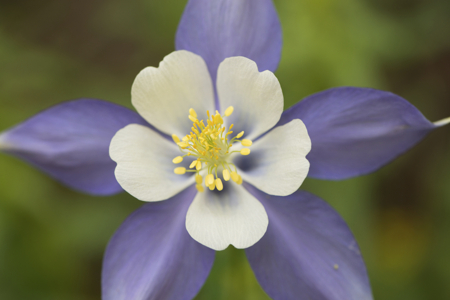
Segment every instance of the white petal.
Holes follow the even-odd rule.
[[[117,164],[115,171],[115,175],[117,180],[123,189],[138,199],[144,201],[158,201],[166,199],[173,196],[194,182],[195,180],[193,176],[174,174],[174,168],[180,166],[172,163],[172,159],[180,154],[178,147],[173,143],[147,127],[136,124],[130,124],[116,133],[111,142],[110,147],[110,156]]]
[[[188,118],[190,108],[195,109],[198,115],[199,120],[207,118],[206,114],[206,110],[214,111],[214,94],[211,79],[206,64],[200,56],[184,50],[173,52],[165,57],[158,68],[148,67],[141,71],[136,78],[132,87],[132,103],[142,117],[159,130],[169,135],[176,134],[180,137],[189,133],[193,123]]]
[[[306,177],[309,170],[309,162],[305,157],[309,152],[311,148],[311,142],[304,124],[300,119],[295,119],[290,122],[274,129],[260,139],[254,142],[252,146],[250,155],[236,158],[237,165],[242,165],[241,175],[244,181],[248,182],[268,194],[272,195],[283,196],[290,195],[298,189]],[[239,159],[244,164],[240,164]]]
[[[235,132],[245,131],[244,138],[253,139],[270,129],[279,121],[283,110],[283,97],[281,88],[277,79],[273,73],[269,71],[259,72],[256,63],[249,59],[242,57],[233,57],[225,59],[219,66],[217,81],[217,88],[221,111],[225,111],[230,106],[234,106],[234,113],[229,117],[225,118],[226,125],[234,124]]]
[[[222,250],[226,248],[231,244],[237,248],[246,248],[251,246],[261,239],[267,229],[268,223],[268,218],[265,209],[259,201],[241,186],[228,182],[224,184],[224,188],[221,192],[207,190],[202,193],[198,193],[191,205],[187,213],[186,220],[186,226],[187,230],[193,239],[202,244],[215,250]]]

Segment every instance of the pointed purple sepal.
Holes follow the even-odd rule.
[[[295,300],[299,299],[322,300],[373,300],[365,265],[358,246],[351,232],[343,219],[326,203],[318,197],[303,191],[298,191],[291,195],[284,197],[271,196],[263,193],[250,185],[245,186],[264,206],[269,216],[269,224],[267,232],[260,241],[246,250],[247,257],[259,283],[270,297],[275,300]]]
[[[124,107],[101,100],[87,99],[81,99],[63,103],[50,108],[34,116],[20,124],[0,134],[0,149],[4,152],[8,153],[24,160],[35,166],[66,185],[77,190],[96,195],[108,195],[123,191],[114,176],[115,163],[109,158],[109,145],[112,138],[117,131],[131,123],[135,123],[150,126],[138,114]]]
[[[346,87],[328,89],[327,90],[311,95],[284,112],[277,126],[290,122],[293,119],[301,119],[305,124],[312,142],[312,151],[306,156],[311,165],[308,176],[315,178],[333,180],[339,180],[366,174],[372,172],[386,164],[419,142],[437,126],[429,121],[412,105],[404,99],[392,93],[368,88]]]
[[[176,49],[191,51],[201,56],[206,61],[214,84],[218,66],[225,58],[233,56],[244,56],[256,62],[260,71],[266,70],[275,71],[280,60],[282,44],[282,34],[281,27],[277,13],[271,0],[190,0],[186,7],[179,25],[176,37]]]
[[[174,197],[160,202],[148,203],[130,215],[116,232],[110,242],[105,254],[102,275],[102,300],[188,300],[193,298],[198,292],[208,276],[214,261],[215,251],[200,244],[191,238],[186,229],[185,222],[187,210],[197,192],[195,188],[190,187]]]

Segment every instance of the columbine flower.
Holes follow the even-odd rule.
[[[140,200],[150,201],[127,219],[111,239],[105,255],[102,278],[103,300],[192,299],[206,280],[214,260],[214,249],[223,249],[229,242],[239,247],[253,246],[246,249],[248,259],[260,284],[272,299],[304,299],[357,300],[372,299],[371,290],[359,249],[347,225],[332,208],[319,198],[303,191],[294,191],[301,183],[306,171],[304,155],[308,152],[306,126],[312,147],[307,157],[310,164],[309,177],[337,180],[370,173],[413,146],[434,129],[446,124],[448,120],[431,123],[414,107],[399,96],[378,90],[348,87],[330,89],[310,96],[282,113],[281,94],[278,83],[270,72],[257,73],[255,65],[242,57],[255,61],[260,71],[276,69],[281,54],[281,28],[271,0],[189,0],[179,27],[176,40],[176,50],[187,50],[201,56],[206,63],[209,76],[201,59],[186,52],[176,52],[168,56],[159,69],[146,69],[138,77],[133,87],[133,103],[143,117],[125,108],[100,100],[84,99],[60,104],[41,113],[0,135],[0,150],[26,160],[72,188],[92,194],[108,195],[122,191],[121,185]],[[119,184],[114,176],[115,163],[107,154],[113,135],[111,155],[118,163],[116,172]],[[235,133],[227,135],[233,123]],[[179,55],[193,59],[176,59]],[[237,137],[241,130],[246,136]]]
[[[146,68],[137,77],[132,88],[132,103],[143,117],[158,130],[172,137],[173,141],[168,140],[153,130],[143,125],[132,124],[120,130],[111,141],[110,157],[117,162],[116,175],[118,181],[125,190],[142,201],[156,201],[165,200],[179,193],[190,195],[185,189],[194,184],[198,191],[186,215],[186,229],[195,240],[214,250],[222,250],[231,244],[238,248],[246,248],[256,243],[266,233],[268,218],[263,206],[247,189],[239,185],[246,182],[271,195],[284,196],[295,193],[307,175],[309,164],[305,157],[310,150],[311,143],[304,125],[298,118],[261,136],[278,122],[283,110],[283,98],[280,86],[275,76],[270,71],[258,72],[255,62],[243,57],[226,58],[218,67],[217,82],[218,107],[226,108],[221,115],[214,103],[214,90],[206,65],[201,57],[187,51],[177,51],[167,56],[158,68]]]

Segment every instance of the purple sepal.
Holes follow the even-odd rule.
[[[244,56],[256,62],[260,71],[266,70],[275,71],[278,65],[281,56],[282,40],[282,34],[280,22],[275,8],[271,0],[190,0],[185,9],[176,34],[176,50],[189,50],[203,57],[207,64],[214,83],[216,82],[216,75],[218,66],[225,58],[233,56]]]
[[[13,155],[26,161],[40,169],[69,187],[91,194],[100,195],[108,195],[123,191],[114,176],[114,170],[116,165],[109,156],[109,147],[111,139],[118,130],[131,123],[135,123],[149,126],[147,122],[136,113],[124,107],[106,101],[90,99],[80,99],[60,104],[41,112],[20,124],[8,130],[0,135],[2,146],[2,151]]]
[[[308,176],[319,179],[338,180],[366,174],[372,172],[386,164],[413,146],[421,140],[437,126],[430,122],[414,106],[404,99],[392,93],[368,88],[346,87],[330,89],[311,95],[284,112],[277,126],[290,122],[293,119],[301,119],[305,124],[312,143],[312,151],[306,156],[311,165]]]
[[[116,232],[109,243],[104,258],[102,277],[102,300],[188,300],[193,298],[198,292],[208,276],[214,261],[215,251],[200,244],[191,238],[186,229],[185,222],[187,210],[197,192],[195,188],[191,187],[172,198],[159,202],[148,203],[130,215]]]
[[[263,193],[250,185],[244,185],[264,206],[268,214],[269,220],[268,230],[261,240],[246,250],[247,257],[259,283],[270,297],[275,300],[305,299],[316,300],[373,300],[365,265],[358,246],[350,230],[342,218],[328,204],[318,197],[303,191],[298,191],[286,197],[271,196]]]

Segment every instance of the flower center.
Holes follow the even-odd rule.
[[[218,168],[222,169],[223,180],[228,181],[231,179],[238,184],[242,184],[242,178],[237,172],[236,166],[230,162],[230,155],[234,153],[239,153],[242,155],[246,155],[250,154],[250,148],[243,148],[239,151],[229,151],[235,142],[240,142],[244,146],[251,146],[253,141],[246,139],[239,139],[244,135],[243,131],[232,138],[228,140],[232,133],[233,124],[230,125],[227,131],[222,118],[230,116],[235,109],[231,106],[226,109],[224,114],[221,116],[217,110],[215,115],[211,114],[207,111],[208,118],[205,125],[204,120],[198,121],[197,114],[193,108],[189,110],[189,118],[193,123],[190,134],[188,134],[180,140],[178,136],[174,134],[172,136],[174,142],[178,145],[180,150],[184,155],[175,157],[172,162],[177,164],[182,162],[185,157],[191,157],[196,158],[190,165],[190,171],[183,167],[178,167],[174,169],[175,174],[184,174],[187,172],[196,172],[196,187],[199,192],[203,192],[203,178],[199,171],[207,170],[207,174],[204,181],[206,187],[213,191],[216,187],[220,192],[223,188],[223,184],[218,175]]]

